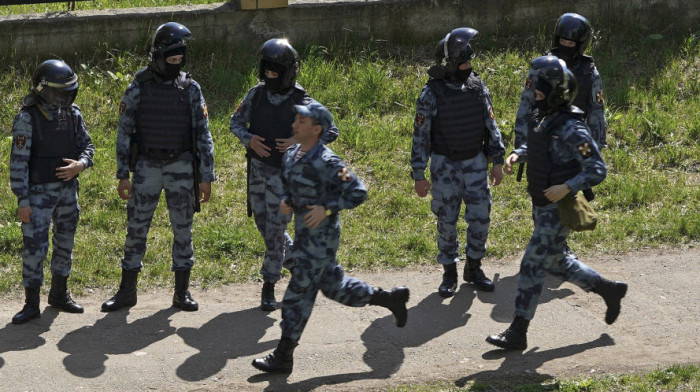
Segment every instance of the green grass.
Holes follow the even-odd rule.
[[[143,7],[157,7],[177,5],[185,5],[210,4],[223,2],[225,0],[92,0],[88,1],[75,1],[75,11],[86,10],[96,10]],[[0,6],[0,15],[39,13],[49,13],[64,12],[68,11],[67,5],[67,1],[56,3],[48,3],[24,5]]]
[[[413,384],[374,390],[388,392],[548,392],[552,391],[567,392],[643,392],[666,391],[700,391],[700,367],[693,365],[674,365],[667,368],[639,374],[634,373],[623,375],[611,375],[595,377],[575,378],[565,380],[553,379],[548,377],[534,376],[525,378],[516,376],[494,379],[474,380],[464,383],[441,382],[425,384]]]
[[[670,34],[660,39],[650,38],[651,31],[618,28],[602,30],[604,35],[592,49],[606,88],[610,148],[603,151],[610,170],[608,179],[597,188],[596,208],[601,218],[596,231],[571,235],[571,245],[580,255],[632,251],[640,248],[697,246],[700,239],[700,146],[700,84],[696,78],[700,60],[700,38],[693,34]],[[360,42],[338,41],[325,45],[297,44],[303,62],[299,82],[334,114],[341,136],[330,146],[357,172],[369,189],[369,200],[357,209],[343,212],[343,238],[338,258],[347,268],[379,270],[433,263],[436,252],[435,219],[430,211],[429,200],[416,197],[408,174],[415,100],[424,85],[433,45],[400,46],[373,40]],[[211,44],[202,39],[192,43],[188,68],[201,85],[210,110],[211,128],[215,143],[217,176],[212,199],[195,218],[194,233],[196,265],[193,275],[194,284],[205,287],[257,279],[264,247],[251,219],[245,216],[245,178],[243,148],[228,129],[230,114],[255,81],[257,59],[254,47],[234,48]],[[126,225],[125,204],[116,196],[115,145],[119,101],[134,73],[146,62],[139,47],[132,50],[105,49],[107,44],[92,52],[67,60],[79,74],[80,88],[78,99],[96,148],[95,167],[81,175],[81,223],[79,227],[71,288],[78,293],[89,288],[114,287],[117,281]],[[1,119],[0,176],[8,185],[0,187],[0,293],[20,290],[22,237],[16,217],[16,200],[7,183],[11,139],[9,132],[21,98],[29,89],[29,80],[38,59],[6,57],[0,58]],[[474,66],[490,89],[503,139],[512,144],[512,129],[520,93],[530,60],[549,44],[540,32],[526,38],[482,36]],[[494,205],[487,258],[515,257],[524,249],[532,230],[530,205],[524,184],[509,176],[502,185],[493,189]],[[161,202],[151,229],[141,282],[153,286],[171,286],[170,249],[172,238],[165,208]]]

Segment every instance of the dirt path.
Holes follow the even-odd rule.
[[[559,377],[650,370],[678,363],[700,363],[700,297],[698,281],[700,274],[700,249],[653,251],[586,259],[588,264],[609,278],[627,281],[630,285],[619,320],[610,327],[603,322],[605,307],[601,299],[570,284],[550,280],[528,334],[529,348],[523,353],[495,350],[483,340],[488,334],[504,331],[512,317],[518,259],[487,262],[487,275],[497,274],[494,293],[476,293],[470,285],[462,284],[455,298],[443,299],[434,294],[441,272],[437,266],[384,273],[351,274],[383,288],[406,284],[411,290],[408,326],[398,330],[386,309],[370,306],[363,308],[347,308],[320,297],[295,356],[295,370],[289,377],[262,375],[249,365],[252,359],[273,350],[279,337],[280,312],[266,313],[257,309],[259,284],[234,285],[205,291],[193,290],[193,297],[200,302],[200,311],[192,313],[178,312],[169,307],[172,293],[167,290],[140,291],[138,305],[129,311],[102,314],[98,307],[111,293],[99,292],[78,299],[87,309],[83,315],[60,313],[49,307],[44,308],[41,318],[20,326],[9,323],[12,316],[23,304],[17,297],[5,297],[0,308],[0,390],[52,391],[147,390],[169,391],[274,390],[358,391],[404,383],[449,380],[461,385],[470,380],[485,380],[493,377],[541,375]]]

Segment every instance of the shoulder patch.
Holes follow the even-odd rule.
[[[239,103],[234,111],[234,114],[236,114],[240,112],[243,101],[239,102]]]
[[[597,92],[596,97],[596,102],[600,104],[602,104],[604,101],[604,94],[603,90],[601,90]]]
[[[206,103],[202,103],[202,105],[203,115],[205,119],[208,119],[208,109]]]
[[[488,108],[490,118],[495,120],[495,116],[493,108],[490,104]]]
[[[23,150],[26,145],[26,136],[22,135],[19,135],[15,137],[15,144],[18,150]]]
[[[577,149],[581,155],[585,158],[587,158],[591,156],[593,151],[591,145],[587,142],[583,142],[577,146]]]
[[[415,126],[420,127],[425,123],[425,119],[426,119],[425,115],[421,113],[417,113],[414,121]]]
[[[126,103],[123,101],[121,101],[119,107],[119,115],[123,115],[125,113],[126,109]]]
[[[337,176],[341,181],[346,182],[350,181],[352,177],[349,171],[345,166],[338,170],[337,175]]]

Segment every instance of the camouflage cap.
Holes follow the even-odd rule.
[[[325,132],[331,125],[333,121],[333,117],[331,113],[321,104],[315,101],[313,101],[306,105],[294,105],[295,112],[302,116],[314,118],[322,127]]]

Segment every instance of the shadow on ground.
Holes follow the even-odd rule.
[[[260,374],[250,377],[247,381],[253,384],[268,381],[269,385],[265,390],[269,391],[286,390],[312,390],[320,386],[346,383],[366,379],[386,379],[399,370],[405,359],[405,349],[420,346],[454,329],[465,326],[471,316],[467,313],[477,295],[464,284],[457,295],[450,299],[444,299],[433,293],[423,299],[418,305],[409,309],[407,326],[397,329],[393,315],[377,319],[360,335],[366,350],[362,359],[371,370],[364,372],[337,374],[317,377],[290,384],[285,375]]]
[[[47,341],[41,335],[49,331],[53,322],[58,315],[59,311],[51,307],[46,307],[39,318],[20,325],[8,323],[4,328],[0,329],[0,355],[4,352],[33,350],[44,345]],[[0,356],[0,369],[4,366],[5,360]]]

